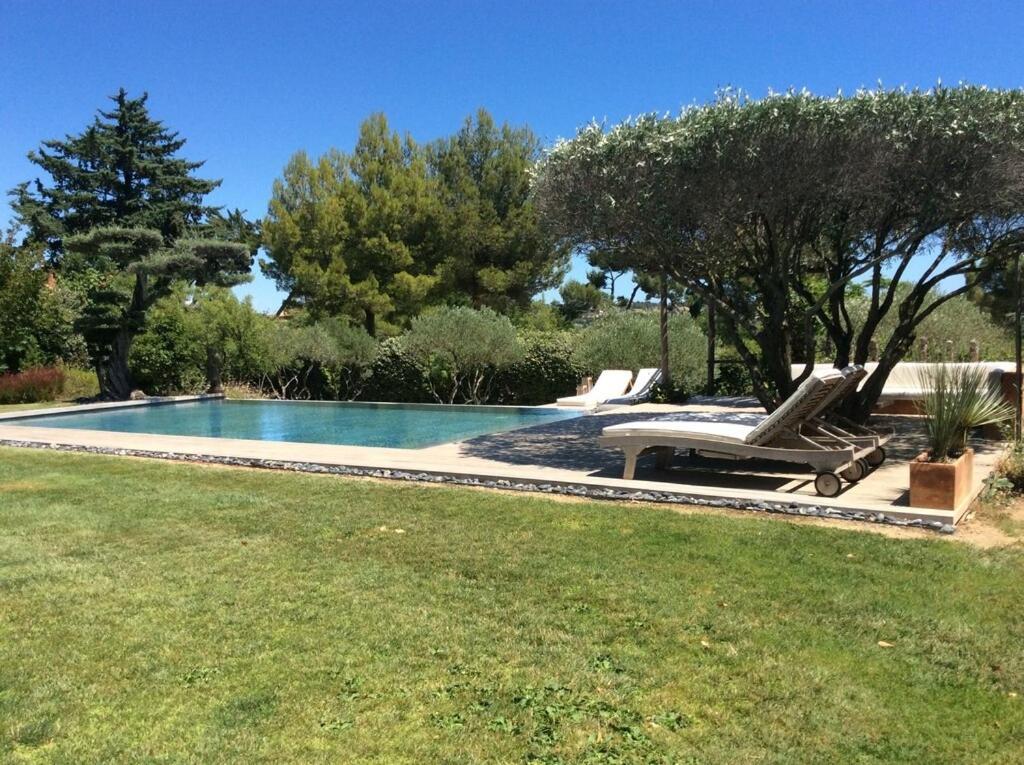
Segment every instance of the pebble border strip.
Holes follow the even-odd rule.
[[[730,499],[710,499],[671,492],[649,491],[626,491],[618,489],[589,487],[577,484],[541,483],[503,479],[485,479],[455,475],[379,468],[369,468],[306,462],[200,455],[161,451],[83,446],[19,440],[0,439],[0,446],[120,456],[142,457],[194,463],[211,463],[233,466],[429,483],[437,483],[548,494],[558,494],[593,499],[678,504],[780,514],[804,517],[816,517],[886,524],[901,527],[926,529],[946,534],[954,534],[954,526],[937,521],[898,518],[879,512],[867,512],[813,505]]]

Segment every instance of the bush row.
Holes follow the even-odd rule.
[[[203,391],[209,385],[212,364],[225,382],[241,385],[265,395],[279,398],[532,405],[548,403],[574,392],[581,377],[609,368],[635,369],[660,365],[660,338],[657,311],[616,311],[574,330],[545,330],[514,326],[508,318],[490,311],[459,307],[439,308],[416,318],[404,335],[378,340],[336,319],[313,321],[301,316],[285,321],[269,319],[225,294],[209,294],[182,300],[180,295],[163,302],[151,311],[145,330],[137,339],[131,352],[131,367],[139,386],[148,393],[162,394]],[[701,388],[706,340],[698,324],[687,314],[670,318],[670,366],[676,387],[688,392]]]
[[[64,391],[65,377],[63,370],[55,367],[37,367],[15,373],[0,374],[0,404],[15,404],[43,402],[57,400]]]

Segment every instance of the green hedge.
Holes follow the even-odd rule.
[[[500,392],[500,403],[520,405],[537,405],[551,403],[560,397],[573,394],[582,375],[582,370],[574,360],[572,352],[574,336],[568,332],[526,332],[520,334],[524,355],[522,359],[500,374],[497,388]]]
[[[398,338],[389,338],[380,343],[376,357],[368,370],[368,378],[360,396],[360,400],[391,402],[426,403],[434,401],[427,376],[427,370],[402,349]]]
[[[211,344],[218,349],[224,382],[244,385],[268,396],[418,403],[436,402],[437,375],[445,369],[430,370],[407,349],[409,335],[377,342],[361,331],[336,320],[310,322],[301,317],[280,322],[258,314],[249,306],[228,295],[206,295],[188,305],[177,295],[160,302],[149,314],[145,329],[136,340],[131,353],[131,368],[141,389],[154,395],[206,390],[208,353]],[[502,342],[516,345],[515,355],[503,354],[489,371],[483,367],[488,384],[480,389],[482,404],[541,405],[573,393],[581,377],[608,368],[636,369],[659,364],[658,313],[647,311],[617,311],[579,330],[542,330],[519,328]],[[671,319],[670,358],[675,383],[690,392],[702,385],[704,336],[689,315],[675,315]],[[458,332],[464,321],[448,321],[444,332]],[[421,352],[435,367],[445,360]],[[471,400],[464,391],[455,401]],[[486,357],[472,360],[474,364],[486,363]],[[459,309],[447,310],[455,320]],[[441,343],[425,345],[428,351]],[[485,347],[481,341],[471,348]]]
[[[595,321],[581,330],[573,355],[575,361],[587,374],[596,375],[605,369],[630,369],[635,371],[643,367],[659,367],[661,358],[659,317],[657,311],[634,311],[614,311]],[[669,320],[669,363],[675,389],[693,393],[703,388],[706,371],[706,338],[699,326],[688,314],[674,314]]]

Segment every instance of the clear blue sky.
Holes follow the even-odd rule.
[[[500,120],[528,124],[548,143],[594,118],[613,121],[645,111],[676,112],[682,105],[706,101],[722,86],[738,87],[756,96],[792,87],[827,93],[876,84],[918,86],[969,81],[1003,88],[1024,86],[1024,2],[823,2],[602,2],[469,2],[232,2],[48,0],[0,0],[0,190],[36,176],[24,155],[43,139],[81,130],[117,87],[149,92],[151,112],[189,139],[184,155],[206,161],[204,176],[224,179],[211,201],[262,216],[275,178],[293,151],[352,147],[360,120],[373,111],[385,111],[393,126],[424,141],[455,130],[465,116],[483,105]],[[261,309],[274,310],[278,301],[273,285],[259,278],[246,288]]]

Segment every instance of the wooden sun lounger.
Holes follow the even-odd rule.
[[[624,479],[633,479],[637,459],[643,454],[652,451],[657,452],[659,468],[668,468],[676,448],[689,449],[705,456],[724,459],[760,459],[806,464],[818,472],[814,485],[819,494],[832,497],[839,493],[842,483],[840,476],[851,482],[859,480],[869,471],[867,457],[879,449],[876,439],[852,440],[818,423],[815,418],[834,402],[836,388],[844,384],[846,377],[839,369],[808,377],[794,394],[756,426],[679,420],[670,421],[648,420],[605,427],[599,440],[602,446],[621,447],[625,454]]]

